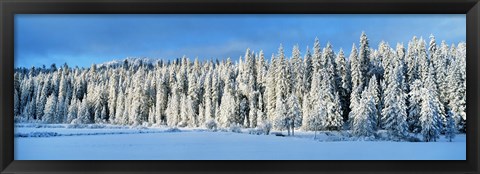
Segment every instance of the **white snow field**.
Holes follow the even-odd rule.
[[[84,128],[69,128],[65,125],[51,126],[41,126],[21,125],[15,127],[14,155],[15,160],[466,160],[466,134],[458,134],[453,142],[448,142],[442,136],[439,142],[405,142],[383,141],[330,141],[335,139],[342,140],[341,134],[320,133],[317,140],[313,140],[313,132],[296,132],[296,137],[284,137],[272,135],[254,135],[243,133],[223,132],[219,131],[215,132],[197,129],[140,128],[142,129],[116,126],[104,126]]]

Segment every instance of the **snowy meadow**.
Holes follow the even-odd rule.
[[[80,127],[75,127],[65,124],[44,125],[40,124],[19,124],[15,136],[15,158],[22,160],[153,160],[286,160],[466,160],[466,134],[458,135],[452,143],[442,137],[436,142],[399,142],[389,141],[386,136],[375,140],[360,140],[352,136],[346,131],[336,132],[324,131],[318,132],[317,138],[313,140],[314,132],[305,132],[300,130],[295,136],[283,137],[274,134],[266,135],[259,135],[253,134],[247,129],[242,129],[236,133],[227,130],[216,131],[194,128],[185,128],[175,129],[164,127],[151,128],[110,125],[84,125]]]
[[[393,48],[386,42],[378,43],[378,48],[372,47],[366,34],[362,33],[358,44],[354,43],[349,54],[341,50],[335,52],[331,43],[321,48],[319,38],[315,40],[311,51],[307,46],[303,54],[298,45],[293,46],[290,57],[286,56],[283,46],[267,61],[263,51],[246,50],[245,55],[236,60],[230,58],[222,59],[194,60],[184,57],[169,61],[160,59],[130,58],[92,65],[88,68],[71,67],[66,64],[58,67],[54,63],[49,67],[16,68],[14,76],[15,160],[45,160],[49,159],[96,160],[191,160],[211,159],[234,160],[398,160],[466,160],[466,46],[464,42],[449,44],[445,41],[438,43],[432,34],[428,42],[422,38],[413,37],[406,45],[399,43]]]

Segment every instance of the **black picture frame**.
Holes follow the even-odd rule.
[[[480,109],[478,105],[479,76],[480,72],[479,62],[480,36],[480,2],[476,0],[440,0],[434,1],[412,0],[244,0],[100,0],[0,0],[1,21],[0,74],[1,79],[0,98],[0,169],[1,173],[172,173],[309,173],[405,173],[409,172],[424,173],[479,173],[479,121],[478,116]],[[174,14],[200,14],[204,13],[215,14],[242,14],[246,13],[257,14],[307,14],[311,13],[328,14],[466,14],[467,28],[467,118],[467,160],[462,161],[314,161],[145,161],[13,161],[14,154],[13,119],[13,85],[14,63],[14,14],[155,14],[157,13]]]

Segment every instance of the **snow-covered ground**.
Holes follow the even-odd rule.
[[[15,127],[15,160],[162,160],[466,160],[466,136],[462,134],[457,135],[453,142],[447,142],[443,137],[437,142],[404,142],[382,141],[337,141],[347,139],[340,133],[320,133],[317,140],[313,140],[313,132],[296,132],[296,137],[284,137],[272,135],[254,135],[243,133],[224,132],[220,131],[215,132],[197,129],[143,128],[135,128],[116,126],[104,125],[91,126],[84,128],[73,128],[68,125],[38,125],[20,124]]]

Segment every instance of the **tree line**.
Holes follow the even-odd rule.
[[[93,64],[90,68],[72,68],[65,64],[58,68],[53,64],[49,67],[16,68],[14,76],[14,113],[16,122],[29,122],[83,124],[104,123],[127,125],[167,125],[173,127],[209,127],[228,128],[234,126],[249,128],[270,126],[276,130],[288,130],[288,134],[297,129],[313,131],[327,130],[327,131],[350,130],[354,136],[365,137],[373,136],[377,130],[386,130],[395,139],[402,139],[413,133],[422,135],[425,141],[436,141],[442,133],[448,138],[452,139],[457,131],[466,132],[466,44],[463,42],[449,46],[443,40],[438,46],[434,36],[430,36],[429,44],[422,38],[413,37],[406,47],[399,42],[394,49],[385,42],[380,42],[377,49],[371,47],[366,34],[362,32],[358,46],[354,43],[348,57],[341,48],[337,54],[329,42],[322,48],[317,37],[312,48],[307,47],[303,55],[298,45],[293,46],[291,58],[286,56],[282,44],[268,62],[262,50],[257,53],[247,48],[245,55],[233,63],[231,59],[199,61],[197,57],[192,61],[185,56],[171,61],[144,59],[128,59],[97,65]]]

